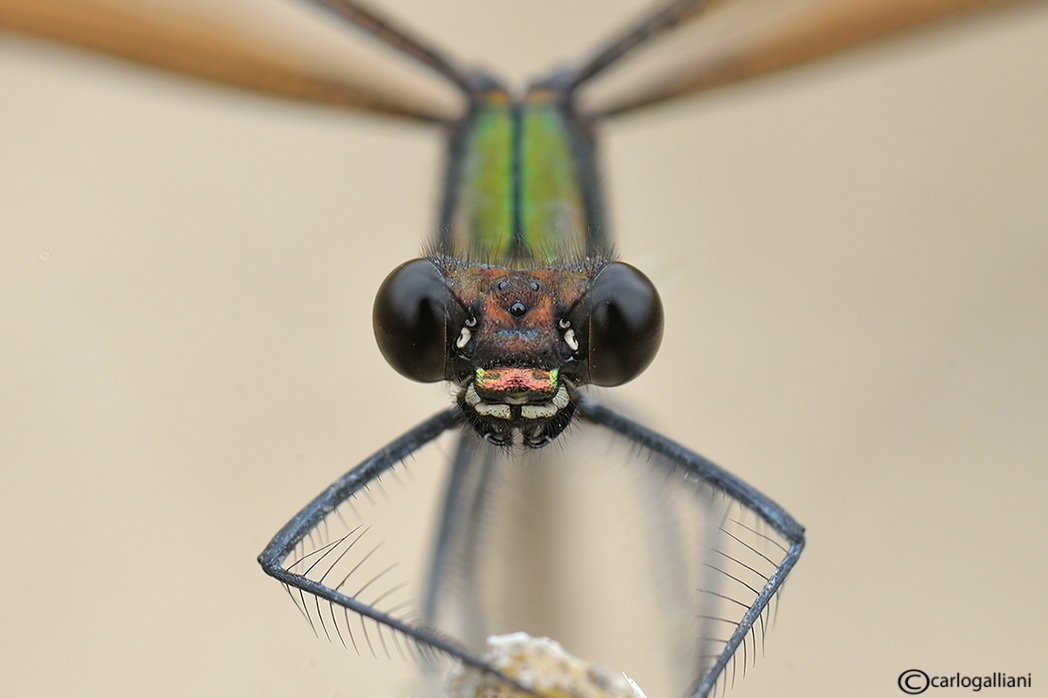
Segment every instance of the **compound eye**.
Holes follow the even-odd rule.
[[[589,349],[588,354],[590,383],[601,386],[616,386],[627,382],[638,376],[653,361],[661,342],[663,331],[663,312],[660,298],[653,284],[642,272],[625,263],[613,262],[604,267],[593,280],[589,295]]]
[[[390,366],[400,374],[418,382],[435,382],[445,379],[447,308],[447,290],[444,277],[432,262],[426,259],[415,259],[400,265],[388,275],[378,290],[373,310],[373,328],[379,349]]]

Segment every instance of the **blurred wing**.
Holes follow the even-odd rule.
[[[351,31],[324,16],[304,10],[298,3],[278,3],[271,0],[229,0],[165,2],[157,0],[0,0],[0,28],[95,51],[182,75],[296,101],[399,116],[424,121],[445,121],[453,109],[450,93],[434,92],[434,85],[423,86],[411,66],[400,66],[380,47],[353,47],[346,36]],[[382,72],[383,56],[391,66]]]
[[[569,654],[632,677],[650,695],[691,696],[725,647],[759,592],[766,587],[789,545],[755,511],[668,458],[622,438],[620,432],[594,423],[582,423],[571,436],[542,451],[507,453],[489,448],[469,434],[462,440],[446,491],[438,539],[427,590],[423,623],[479,653],[488,636],[509,637],[518,632],[555,639]],[[760,654],[773,609],[761,610],[720,683],[742,678]]]
[[[683,22],[650,50],[627,62],[616,77],[585,88],[586,110],[598,116],[612,116],[777,72],[924,27],[974,11],[1019,4],[1030,0],[725,0],[705,4],[703,12],[691,11]]]

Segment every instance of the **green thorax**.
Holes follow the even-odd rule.
[[[486,90],[476,97],[468,116],[462,122],[452,142],[451,163],[441,240],[443,249],[454,256],[484,263],[513,267],[544,266],[602,251],[602,227],[592,153],[592,143],[583,125],[560,93],[552,89],[534,88],[517,102],[501,89]]]

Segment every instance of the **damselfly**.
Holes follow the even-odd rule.
[[[387,655],[392,642],[399,652],[429,661],[442,654],[487,677],[470,694],[501,692],[542,695],[577,689],[574,676],[543,676],[561,670],[561,663],[539,660],[539,667],[523,667],[519,656],[503,666],[482,655],[469,637],[495,632],[483,596],[494,554],[477,542],[490,505],[493,470],[514,466],[494,459],[490,447],[546,447],[579,417],[650,453],[637,458],[638,465],[662,471],[656,477],[669,482],[656,507],[708,508],[717,494],[755,515],[759,530],[734,519],[729,506],[705,535],[707,542],[721,533],[759,560],[752,566],[723,548],[709,548],[724,558],[705,565],[737,588],[715,583],[697,590],[689,582],[678,588],[677,612],[693,617],[691,649],[681,654],[694,675],[678,688],[696,696],[707,696],[741,647],[745,667],[756,648],[756,625],[763,636],[767,608],[804,549],[803,529],[778,505],[702,457],[583,396],[586,385],[616,386],[635,378],[652,361],[662,339],[662,306],[653,284],[637,269],[611,259],[592,132],[594,118],[579,111],[575,96],[579,88],[632,51],[703,9],[703,3],[677,2],[653,12],[578,67],[556,72],[514,97],[491,74],[467,72],[418,39],[355,3],[334,3],[331,7],[358,27],[431,68],[460,89],[468,106],[449,126],[448,164],[438,231],[428,255],[395,268],[379,290],[374,309],[375,337],[388,363],[402,375],[420,382],[450,381],[457,405],[414,427],[331,485],[281,530],[258,559],[267,573],[285,583],[315,627],[360,651],[349,612],[358,614],[362,641],[374,652],[368,621]],[[326,533],[328,518],[431,440],[463,424],[469,427],[456,447],[430,573],[419,608],[408,611],[387,579],[397,562],[376,571],[361,569],[384,543],[360,545],[371,529],[365,517],[332,541]],[[705,615],[686,596],[725,601],[742,609]],[[445,600],[452,575],[466,581],[457,604]],[[551,632],[531,619],[509,631]],[[690,90],[671,87],[667,94],[639,98],[639,103],[665,99]],[[320,529],[326,531],[319,548],[299,546]],[[537,564],[524,553],[509,563],[517,568]],[[404,110],[407,116],[439,121],[437,114]],[[687,502],[673,503],[673,489],[684,489]],[[760,551],[767,540],[780,548],[769,556]],[[447,683],[437,690],[459,694],[460,689]],[[683,564],[688,579],[701,568]],[[743,582],[744,573],[756,574],[759,582]]]
[[[522,436],[537,442],[544,441],[553,436],[552,432],[563,427],[567,420],[567,415],[562,413],[571,405],[570,401],[565,405],[558,404],[560,390],[553,388],[557,379],[549,368],[545,362],[541,367],[544,373],[536,378],[534,393],[543,394],[544,399],[537,405],[531,405],[532,409],[536,410],[541,418],[547,412],[551,412],[549,419],[553,422],[553,426],[533,429],[524,427],[526,423],[522,406],[511,407],[509,411],[512,420],[521,420],[515,423],[517,432],[523,432]],[[475,399],[467,390],[459,396],[465,404],[467,411],[472,408],[475,418],[478,406],[482,406],[489,411],[486,416],[492,418],[486,421],[480,419],[476,420],[482,431],[497,441],[501,440],[505,435],[496,426],[507,422],[491,421],[505,418],[496,413],[509,405],[496,401],[491,402],[483,400],[472,405],[471,401]],[[569,94],[572,82],[569,77],[566,83],[561,83],[557,80],[550,81],[544,86],[546,94],[535,98],[538,103],[548,98],[550,104],[558,105],[571,102]],[[494,366],[498,368],[508,369],[508,373],[501,374],[493,378],[485,378],[479,375],[472,375],[474,382],[480,381],[477,387],[485,387],[492,388],[492,384],[483,383],[487,380],[496,381],[500,380],[520,383],[530,377],[522,375],[519,363],[515,361],[509,366]],[[463,346],[457,349],[467,349],[471,341],[476,341],[470,322],[478,323],[479,319],[468,315],[460,320],[461,327],[456,327],[453,333],[455,343],[462,342]],[[567,333],[574,330],[582,321],[576,318],[574,327],[570,319],[563,317],[558,319],[558,342],[562,342],[570,349],[573,344],[579,344],[579,337]],[[554,256],[558,256],[566,249],[570,252],[580,255],[585,251],[577,248],[586,248],[581,242],[558,248],[558,245],[554,244],[545,245],[547,252],[555,253]],[[477,105],[484,105],[493,109],[493,104],[501,100],[496,90],[488,90],[485,98],[478,98]],[[569,232],[590,229],[597,231],[601,231],[601,226],[591,226],[585,224],[581,225],[566,226]],[[722,662],[732,656],[730,643],[721,654]],[[331,569],[327,564],[329,558],[316,569],[324,570],[325,575]],[[481,252],[488,252],[493,247],[499,250],[499,244],[489,246],[481,245]],[[476,250],[466,249],[464,256],[476,255]],[[515,300],[506,307],[509,312],[513,316],[513,306],[517,301]],[[632,428],[626,430],[636,436],[641,432]],[[579,216],[579,220],[588,221],[592,219],[584,216]],[[457,230],[452,226],[446,226],[441,230]],[[554,420],[558,417],[564,417],[564,424]],[[567,322],[567,326],[559,326],[562,319]],[[745,641],[746,632],[741,632],[741,639]],[[583,376],[575,376],[574,379],[581,382]],[[514,397],[514,399],[520,399],[526,401],[526,396]],[[586,273],[595,273],[596,269],[589,269]],[[454,654],[458,652],[454,647],[449,650]],[[712,681],[714,676],[708,674],[708,678]],[[444,419],[451,421],[446,413]],[[575,125],[569,119],[568,125]],[[639,458],[638,462],[643,462],[644,458]],[[740,633],[736,632],[736,637],[740,637]],[[598,267],[604,262],[597,262]],[[543,259],[543,263],[551,260]],[[600,414],[598,410],[592,414]],[[620,267],[610,267],[615,270]],[[522,230],[527,226],[521,225]],[[583,412],[588,408],[583,407]],[[447,267],[443,271],[448,272]],[[609,382],[615,382],[614,378]],[[340,550],[337,554],[343,554]],[[419,639],[426,641],[424,637]],[[650,330],[647,334],[651,334]],[[564,373],[568,373],[565,369]]]

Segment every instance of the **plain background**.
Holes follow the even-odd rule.
[[[0,34],[0,502],[5,570],[0,576],[0,693],[7,696],[299,696],[384,695],[364,686],[372,662],[315,639],[280,587],[262,575],[254,558],[279,525],[338,474],[448,400],[444,388],[413,385],[388,370],[373,344],[369,320],[373,293],[389,269],[414,255],[433,224],[441,148],[438,135],[423,128],[235,95]],[[609,200],[621,255],[646,270],[662,290],[668,321],[662,353],[645,376],[613,393],[640,418],[725,465],[786,506],[808,529],[809,547],[789,584],[763,659],[731,696],[894,696],[900,671],[1033,674],[1037,686],[1045,682],[1048,606],[1044,599],[1048,415],[1048,12],[1042,7],[1002,13],[877,48],[822,67],[635,116],[605,129],[604,151]],[[402,3],[396,14],[461,54],[527,76],[578,54],[631,15],[630,3]]]

